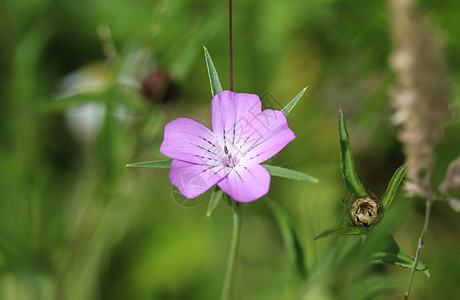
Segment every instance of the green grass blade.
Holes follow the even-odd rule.
[[[171,161],[169,160],[157,160],[159,161],[154,161],[142,162],[127,164],[126,167],[130,167],[149,168],[170,168],[171,166]]]
[[[402,250],[391,235],[386,235],[388,236],[382,237],[382,249],[376,252],[371,255],[371,260],[372,262],[392,264],[407,269],[411,269],[415,261],[414,257],[410,256],[406,252]],[[431,278],[430,272],[426,265],[423,262],[419,261],[416,270],[422,273],[429,279]]]
[[[206,47],[204,47],[204,51],[206,64],[208,72],[210,83],[212,95],[214,98],[214,95],[222,91],[223,90],[219,79],[217,70],[216,69],[209,53]]]
[[[270,173],[273,176],[281,177],[290,179],[306,181],[314,183],[318,183],[319,181],[318,179],[306,174],[296,171],[284,168],[278,166],[274,166],[266,164],[262,164]]]
[[[216,187],[211,196],[206,215],[208,217],[210,217],[214,209],[215,209],[222,198],[223,194],[223,190],[222,190],[216,186]]]
[[[391,179],[389,183],[386,191],[383,197],[382,198],[382,203],[381,201],[382,206],[384,209],[388,208],[391,204],[396,194],[400,184],[402,181],[406,173],[407,169],[408,168],[404,165],[403,165],[397,169]]]
[[[288,214],[281,205],[274,201],[268,201],[268,206],[270,209],[276,220],[285,244],[288,256],[289,261],[292,269],[295,270],[300,277],[305,277],[307,273],[305,266],[305,262],[304,251],[300,242],[299,237],[292,221]]]
[[[287,116],[295,106],[298,102],[305,92],[307,90],[308,86],[303,89],[287,104],[281,111]]]
[[[362,196],[366,196],[367,194],[365,189],[361,183],[356,173],[355,168],[354,161],[349,140],[349,137],[346,128],[343,110],[340,106],[339,115],[339,134],[341,149],[341,161],[342,173],[348,190],[350,194],[355,195]]]

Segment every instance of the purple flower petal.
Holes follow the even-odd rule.
[[[211,107],[212,127],[214,132],[220,143],[222,148],[227,147],[229,153],[233,153],[233,145],[238,141],[238,137],[242,135],[244,130],[252,119],[258,115],[261,111],[261,102],[258,96],[253,94],[240,93],[236,93],[229,91],[223,91],[213,96]]]
[[[165,126],[164,139],[160,148],[160,152],[165,155],[174,159],[178,159],[184,161],[197,164],[210,165],[222,165],[221,158],[223,155],[221,148],[217,144],[214,133],[202,124],[194,120],[187,118],[179,118],[170,122]]]
[[[262,166],[258,164],[240,164],[231,170],[227,177],[218,182],[218,186],[235,200],[239,202],[251,202],[263,196],[268,193],[271,179],[269,172]]]
[[[192,199],[202,194],[227,175],[230,169],[219,166],[209,166],[189,163],[174,159],[171,163],[171,168],[169,176],[171,183],[176,186],[183,196],[189,199]]]
[[[295,139],[295,135],[289,127],[285,115],[280,111],[267,109],[262,112],[247,125],[253,131],[245,130],[245,134],[241,140],[242,141],[236,145],[243,155],[242,162],[246,161],[252,163],[261,163],[271,158],[280,151],[290,142]]]

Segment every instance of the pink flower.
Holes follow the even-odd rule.
[[[235,200],[241,202],[252,202],[268,193],[271,179],[269,172],[260,164],[274,156],[296,137],[289,127],[285,116],[281,111],[268,109],[263,111],[258,95],[223,91],[213,97],[211,107],[212,131],[200,123],[188,118],[179,118],[170,122],[165,126],[164,139],[160,149],[161,153],[172,158],[170,174],[170,182],[187,198],[192,199],[203,193],[216,184],[226,193]]]

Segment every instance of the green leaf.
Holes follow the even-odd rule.
[[[406,165],[402,165],[396,170],[389,183],[386,191],[383,197],[382,196],[382,201],[381,203],[384,209],[388,208],[391,204],[396,194],[400,184],[402,181],[406,173],[407,169]]]
[[[361,235],[365,234],[369,232],[369,229],[362,227],[349,227],[341,234],[346,235]]]
[[[217,206],[219,202],[222,198],[223,194],[223,190],[222,190],[216,186],[216,187],[211,196],[206,215],[208,217],[210,217],[213,211]]]
[[[340,233],[345,231],[348,228],[340,227],[334,227],[336,228],[331,228],[324,231],[320,234],[318,235],[313,239],[315,240],[328,236],[332,234],[340,234]]]
[[[306,181],[316,183],[320,182],[319,181],[319,180],[309,175],[296,171],[284,168],[278,166],[274,166],[266,164],[262,164],[270,173],[273,176],[281,177],[290,179]]]
[[[296,230],[291,219],[287,213],[281,205],[274,201],[268,201],[268,206],[271,210],[276,220],[285,244],[290,264],[293,270],[296,270],[301,277],[305,277],[307,273],[305,266],[304,252],[299,238]]]
[[[367,195],[366,191],[359,179],[356,173],[355,168],[354,161],[349,140],[348,134],[346,128],[343,110],[340,106],[339,115],[339,134],[341,149],[341,161],[342,173],[349,193],[353,195],[363,196],[363,197]]]
[[[337,227],[325,230],[321,234],[317,235],[314,239],[315,240],[331,235],[339,234],[342,235],[360,235],[365,234],[369,231],[365,228],[361,227],[351,227],[348,226],[344,227]]]
[[[159,161],[154,161],[142,162],[127,164],[126,167],[131,167],[150,168],[170,168],[171,166],[171,161],[169,160],[157,160]]]
[[[381,237],[383,245],[381,250],[376,252],[371,255],[371,262],[385,263],[394,265],[402,267],[402,268],[411,269],[415,261],[415,259],[402,250],[391,235],[386,235]],[[422,273],[429,279],[431,275],[427,266],[423,262],[419,261],[416,270]]]
[[[305,92],[307,90],[308,86],[303,89],[287,104],[281,111],[287,116],[298,102]]]
[[[214,98],[214,95],[222,91],[223,90],[219,79],[217,70],[216,69],[209,53],[206,47],[204,47],[204,51],[206,64],[208,72],[210,83],[212,95]]]

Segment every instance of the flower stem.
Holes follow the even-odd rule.
[[[404,300],[407,300],[409,297],[412,285],[415,272],[420,259],[421,251],[424,245],[424,240],[428,227],[430,217],[431,213],[431,208],[433,200],[431,195],[428,195],[427,198],[426,202],[425,219],[423,229],[420,237],[418,241],[418,245],[415,258],[414,264],[412,268],[410,273],[408,285],[404,296]]]
[[[232,29],[232,0],[229,0],[229,47],[230,51],[229,55],[230,61],[230,91],[233,91],[233,48]]]
[[[230,293],[231,288],[234,276],[235,264],[239,246],[240,235],[240,231],[242,222],[242,208],[235,200],[230,200],[232,204],[233,212],[233,232],[232,243],[227,265],[227,268],[225,277],[221,296],[221,300],[225,300],[229,299]]]

